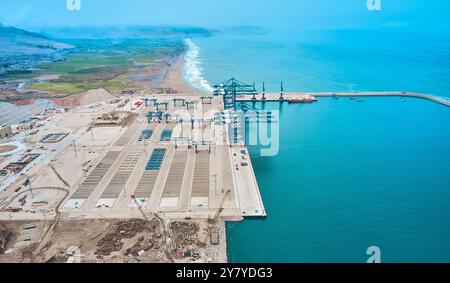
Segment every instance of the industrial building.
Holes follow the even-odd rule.
[[[3,139],[11,135],[12,135],[12,129],[10,125],[2,125],[0,128],[0,139]]]

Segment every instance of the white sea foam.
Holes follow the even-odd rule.
[[[208,92],[213,92],[213,89],[208,82],[203,76],[201,64],[202,63],[199,57],[200,53],[200,48],[190,39],[186,39],[185,43],[188,48],[185,57],[185,68],[184,72],[185,76],[185,80],[191,85],[197,89]]]

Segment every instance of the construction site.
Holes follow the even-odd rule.
[[[153,94],[139,94],[79,107],[65,111],[56,111],[37,122],[37,132],[33,134],[28,131],[9,140],[24,149],[18,152],[15,147],[3,145],[5,150],[11,151],[0,159],[0,230],[2,234],[0,261],[21,262],[70,262],[81,258],[82,262],[227,262],[225,221],[241,221],[245,217],[264,217],[266,214],[244,139],[236,136],[235,122],[224,106],[224,98],[216,96]]]

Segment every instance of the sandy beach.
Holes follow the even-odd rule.
[[[188,84],[184,79],[184,68],[185,64],[184,53],[174,57],[166,57],[156,61],[156,63],[148,70],[137,72],[130,75],[130,78],[138,77],[138,79],[132,79],[129,89],[136,92],[143,90],[156,94],[168,94],[189,95],[199,94],[198,90]],[[104,89],[94,89],[89,91],[60,98],[53,98],[52,100],[58,105],[71,108],[72,107],[81,106],[108,100],[118,97],[122,94],[118,93],[110,93]],[[122,91],[127,93],[127,90]]]
[[[59,191],[51,191],[57,188],[74,187],[79,178],[74,179],[63,172],[70,171],[66,165],[67,154],[59,159],[54,159],[57,170],[50,166],[28,172],[33,181],[35,195],[40,194],[50,210],[55,211],[45,215],[45,222],[37,214],[15,213],[14,222],[8,217],[6,209],[0,224],[15,225],[12,229],[17,234],[22,229],[20,225],[32,224],[37,226],[36,233],[31,236],[40,242],[33,249],[33,258],[19,253],[13,261],[43,262],[56,259],[65,262],[64,250],[68,245],[82,246],[82,251],[86,256],[82,261],[89,262],[129,262],[128,250],[141,253],[148,248],[149,252],[139,256],[140,262],[181,262],[192,261],[191,257],[172,251],[173,260],[164,256],[164,249],[183,251],[199,250],[199,258],[195,258],[196,262],[224,263],[228,261],[227,254],[226,226],[224,220],[218,220],[216,224],[208,220],[217,212],[216,205],[223,199],[222,195],[211,201],[210,211],[199,209],[199,213],[192,217],[178,217],[174,212],[170,217],[171,209],[158,206],[162,213],[155,214],[166,222],[166,229],[173,223],[190,223],[198,226],[198,231],[193,234],[190,239],[182,239],[183,231],[170,230],[171,245],[167,246],[162,242],[161,232],[145,225],[133,228],[132,236],[123,239],[124,248],[119,249],[110,254],[98,254],[101,247],[99,243],[103,240],[109,243],[114,235],[106,234],[118,222],[127,223],[137,217],[139,222],[145,222],[141,215],[132,211],[130,215],[117,214],[109,211],[108,216],[94,213],[91,217],[86,217],[85,212],[79,212],[85,216],[73,217],[70,212],[60,208],[66,195]],[[174,57],[165,57],[144,71],[139,71],[138,79],[126,89],[132,93],[111,93],[103,88],[95,89],[76,94],[51,99],[56,105],[69,108],[68,112],[73,114],[58,114],[60,119],[64,119],[65,115],[74,115],[69,124],[59,121],[59,125],[67,129],[80,122],[82,117],[87,122],[101,114],[94,109],[90,110],[79,106],[95,107],[105,101],[129,98],[139,100],[142,95],[155,95],[168,101],[175,96],[188,96],[192,99],[196,95],[203,95],[184,80],[184,69],[185,63],[184,54]],[[91,151],[98,145],[99,149],[105,146],[99,138],[101,131],[107,136],[108,128],[96,128],[95,143],[90,140],[94,138],[89,134],[90,148],[84,149],[83,140],[78,141],[78,156],[84,156],[83,151]],[[220,242],[212,244],[209,239],[213,228],[220,232]],[[11,187],[0,194],[0,200],[5,200],[17,188]],[[146,238],[141,229],[154,229],[154,236]],[[1,205],[20,205],[17,198],[13,198]],[[180,195],[190,197],[189,181],[186,181],[180,190],[186,187],[189,195]],[[160,184],[156,190],[163,192],[167,185]],[[73,162],[67,162],[74,166],[73,154],[69,148],[66,153],[71,156]],[[103,104],[102,108],[115,109],[115,105]],[[225,206],[234,205],[234,199],[230,197]],[[132,139],[130,149],[139,145]],[[75,225],[80,231],[74,234],[71,230]],[[194,161],[198,158],[190,153],[189,160]],[[74,131],[80,134],[81,128],[77,126]],[[85,164],[85,159],[80,159],[77,164]],[[146,121],[139,120],[143,126],[148,126]],[[166,167],[164,172],[170,173],[171,167]],[[231,209],[225,213],[240,213]],[[148,244],[148,247],[140,246],[136,243]],[[180,207],[180,215],[186,212]],[[57,224],[51,225],[49,221],[56,221]],[[121,197],[116,207],[120,208]],[[213,167],[213,171],[222,169]],[[81,231],[92,231],[86,234]],[[208,197],[214,197],[207,192]],[[169,163],[171,157],[167,155]],[[39,137],[46,134],[42,132]],[[148,157],[141,159],[147,161]],[[66,237],[69,233],[73,236]],[[0,261],[7,260],[3,257]],[[27,203],[32,204],[31,199]]]
[[[184,53],[176,57],[170,61],[171,63],[167,67],[167,71],[159,87],[163,87],[170,88],[176,90],[180,94],[186,94],[190,95],[195,94],[199,94],[199,91],[191,86],[185,81],[184,76],[184,68],[185,64]]]
[[[200,95],[200,91],[188,84],[184,78],[185,57],[185,53],[173,57],[169,56],[156,60],[154,64],[148,69],[141,71],[133,72],[129,74],[130,84],[127,89],[116,93],[110,92],[103,88],[94,89],[79,93],[70,95],[52,94],[51,93],[35,95],[13,93],[5,91],[1,92],[5,99],[5,103],[10,103],[20,108],[25,107],[27,113],[34,115],[44,111],[43,107],[33,106],[35,99],[50,99],[55,105],[67,108],[72,108],[80,106],[87,105],[113,99],[131,93],[135,94],[144,91],[155,94]],[[40,76],[34,79],[41,80],[56,79],[58,75],[50,75],[46,76]]]

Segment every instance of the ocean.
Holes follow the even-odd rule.
[[[427,93],[440,96],[450,96],[450,35],[436,32],[416,32],[393,29],[318,31],[285,31],[261,32],[254,34],[248,34],[245,29],[241,31],[234,29],[229,32],[218,33],[210,37],[196,38],[191,41],[190,50],[195,55],[187,62],[196,62],[195,67],[190,69],[189,73],[195,73],[194,86],[196,81],[202,81],[202,88],[210,89],[210,86],[234,77],[248,83],[256,82],[258,89],[264,81],[269,91],[279,91],[282,80],[286,91],[328,92],[333,91],[405,91]],[[210,84],[205,88],[205,81]]]
[[[233,262],[366,262],[368,246],[380,247],[382,262],[450,262],[450,134],[448,124],[450,117],[450,108],[426,100],[394,98],[364,98],[362,104],[347,98],[320,98],[317,103],[309,105],[294,105],[274,103],[259,104],[258,107],[280,111],[280,152],[274,157],[260,157],[258,146],[250,146],[251,157],[268,216],[264,219],[252,219],[227,225],[229,260]],[[186,41],[189,48],[185,73],[186,80],[199,89],[210,90],[211,86],[233,77],[249,83],[256,82],[258,89],[264,81],[268,91],[278,91],[282,80],[287,91],[410,91],[450,97],[450,36],[432,32],[416,32],[395,28],[385,29],[318,31],[262,31],[254,33],[238,29]]]

